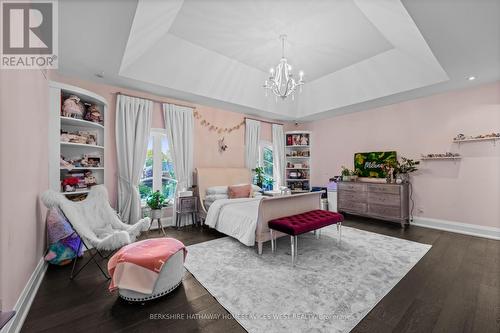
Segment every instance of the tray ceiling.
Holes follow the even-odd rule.
[[[127,77],[273,113],[300,117],[440,82],[449,79],[399,0],[372,1],[366,0],[310,1],[219,1],[179,0],[164,2],[140,0],[138,4],[123,59],[120,74]],[[296,71],[300,69],[305,71],[307,84],[295,101],[275,102],[273,98],[265,98],[262,84],[268,69],[276,64],[280,57],[279,35],[284,33],[289,36],[286,46],[286,55]]]

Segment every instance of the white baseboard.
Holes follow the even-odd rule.
[[[0,332],[1,333],[16,333],[20,331],[24,322],[29,311],[34,298],[42,281],[47,269],[48,265],[42,257],[37,265],[16,303],[13,310],[15,310],[16,314]]]
[[[500,240],[500,228],[485,226],[475,225],[471,224],[437,219],[422,217],[414,217],[412,225],[435,229],[457,233],[474,236],[492,239],[496,240]]]

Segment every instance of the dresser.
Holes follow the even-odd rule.
[[[338,191],[337,204],[338,211],[341,212],[401,223],[402,228],[409,223],[410,214],[409,209],[409,184],[395,184],[379,183],[357,182],[339,182],[337,190]]]

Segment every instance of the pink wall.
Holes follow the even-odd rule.
[[[231,127],[239,123],[244,119],[245,115],[240,113],[194,104],[123,88],[63,76],[53,70],[50,74],[51,80],[73,85],[89,90],[105,98],[108,102],[108,111],[106,125],[106,149],[105,155],[106,165],[105,184],[109,192],[111,204],[115,206],[117,198],[115,128],[116,91],[140,97],[185,105],[191,105],[209,122],[221,127]],[[201,126],[199,120],[195,120],[194,163],[194,167],[244,167],[244,144],[245,132],[244,127],[229,134],[222,135]],[[152,127],[164,128],[162,107],[160,103],[154,103]],[[272,132],[270,124],[262,123],[261,139],[272,141]],[[229,148],[225,153],[219,153],[217,141],[224,135],[225,141]]]
[[[0,301],[2,310],[12,309],[43,254],[45,247],[45,228],[44,219],[45,213],[38,199],[39,194],[48,189],[48,83],[41,71],[21,70],[0,70],[0,231]]]
[[[418,159],[422,153],[430,153],[451,151],[460,153],[463,157],[461,161],[425,161],[421,163],[420,170],[413,176],[415,207],[415,216],[488,226],[500,227],[500,143],[481,142],[458,145],[452,143],[452,139],[459,133],[467,135],[475,135],[500,131],[500,82],[478,87],[436,95],[369,110],[335,117],[306,124],[302,127],[312,131],[312,179],[313,185],[324,185],[332,175],[338,175],[341,165],[353,168],[353,156],[354,152],[396,150],[400,156]]]

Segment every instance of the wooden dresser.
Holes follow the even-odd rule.
[[[401,223],[402,228],[409,223],[410,212],[409,211],[409,184],[395,184],[379,183],[357,182],[338,182],[338,196],[337,201],[338,207],[338,211],[353,214]]]

